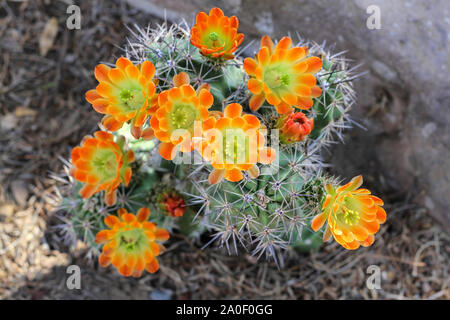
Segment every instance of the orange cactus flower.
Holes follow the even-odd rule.
[[[183,72],[173,77],[174,87],[159,94],[158,101],[158,107],[150,122],[152,128],[157,139],[161,141],[159,148],[159,153],[164,159],[171,160],[175,157],[175,148],[178,144],[181,152],[191,152],[193,148],[192,138],[196,121],[200,121],[202,128],[206,130],[211,127],[213,121],[213,117],[209,115],[208,110],[213,103],[214,99],[212,95],[205,86],[200,87],[197,91],[189,84],[190,80],[188,74]]]
[[[80,146],[75,147],[72,151],[72,161],[73,167],[70,174],[77,180],[85,184],[80,191],[80,195],[84,198],[88,198],[98,192],[106,190],[105,200],[107,205],[111,206],[116,203],[116,190],[120,183],[128,184],[131,178],[132,172],[130,165],[134,160],[134,154],[132,150],[125,152],[123,148],[124,144],[124,139],[119,139],[116,144],[111,133],[100,131],[94,132],[94,137],[90,136],[86,136],[83,140]]]
[[[276,153],[274,148],[264,147],[265,142],[265,138],[260,131],[261,124],[258,118],[253,115],[247,114],[242,114],[242,105],[233,103],[226,106],[223,117],[218,118],[215,122],[213,128],[205,132],[203,136],[203,141],[197,146],[203,158],[211,163],[213,170],[209,176],[209,182],[212,184],[218,183],[224,178],[229,181],[235,182],[243,179],[242,171],[247,171],[251,178],[256,178],[259,174],[259,169],[256,163],[270,164],[275,159]]]
[[[380,225],[386,221],[386,211],[381,207],[384,203],[380,198],[373,196],[369,190],[362,188],[358,189],[362,184],[363,180],[361,175],[354,178],[348,183],[342,186],[336,188],[329,184],[326,187],[327,195],[322,207],[322,212],[312,219],[312,229],[315,231],[319,230],[326,222],[328,222],[324,236],[324,241],[326,241],[333,235],[334,239],[346,249],[353,250],[363,246],[370,246],[374,241],[374,235],[379,229]]]
[[[159,268],[159,264],[157,257],[165,248],[155,241],[162,242],[169,239],[169,234],[167,230],[159,228],[153,223],[147,221],[150,215],[150,210],[146,207],[139,209],[137,215],[129,213],[123,208],[118,210],[118,217],[114,215],[107,216],[104,221],[108,228],[97,233],[95,241],[99,244],[104,244],[99,259],[100,266],[105,267],[111,264],[124,276],[140,277],[145,269],[150,273],[155,273]]]
[[[133,65],[131,61],[121,56],[116,62],[116,68],[111,68],[103,64],[97,65],[95,69],[95,77],[99,81],[99,85],[95,89],[87,91],[85,95],[87,101],[92,104],[93,108],[98,112],[105,115],[101,122],[108,131],[116,131],[120,129],[125,122],[131,121],[131,132],[135,138],[146,137],[152,137],[149,127],[144,134],[143,126],[146,120],[154,111],[154,106],[156,102],[156,87],[154,81],[155,67],[150,61],[146,61],[138,66]]]
[[[277,112],[281,114],[291,112],[293,107],[305,110],[313,106],[313,98],[321,96],[321,88],[316,85],[316,79],[313,74],[318,72],[322,66],[322,62],[320,58],[316,57],[307,57],[308,51],[307,47],[292,47],[292,40],[288,37],[283,37],[275,47],[270,37],[264,36],[261,40],[261,48],[254,58],[246,58],[244,61],[244,69],[250,77],[247,84],[249,91],[253,94],[249,103],[251,109],[255,111],[259,109],[265,100],[276,108]]]
[[[230,17],[225,16],[222,10],[218,8],[214,8],[210,10],[209,15],[204,12],[197,13],[196,22],[191,31],[191,44],[199,48],[201,53],[205,56],[213,58],[232,59],[234,58],[233,53],[242,42],[244,38],[243,33],[237,33],[239,23],[237,17],[234,16]]]
[[[168,190],[162,193],[158,198],[158,202],[160,207],[164,212],[172,217],[180,217],[184,215],[186,208],[185,202],[182,196],[178,194],[175,190]]]
[[[303,140],[311,132],[314,127],[314,120],[306,117],[306,115],[301,112],[291,113],[281,116],[277,121],[276,127],[280,130],[279,138],[280,136],[280,142],[286,144],[298,142]]]

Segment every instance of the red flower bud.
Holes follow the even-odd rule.
[[[186,208],[184,200],[176,191],[166,191],[161,194],[159,198],[159,203],[160,207],[164,212],[173,217],[180,217],[184,215]]]
[[[314,120],[306,117],[306,115],[301,112],[291,113],[282,116],[278,119],[276,127],[280,130],[280,141],[285,144],[293,143],[301,141],[309,134],[310,134],[314,127]]]

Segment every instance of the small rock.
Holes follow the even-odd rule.
[[[23,206],[26,204],[29,194],[29,192],[26,185],[24,181],[18,180],[11,182],[11,189],[13,196],[15,200],[19,205]]]

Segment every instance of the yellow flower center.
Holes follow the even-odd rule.
[[[208,47],[213,48],[222,47],[224,44],[224,42],[219,33],[212,31],[214,32],[210,32],[207,36],[207,40],[206,41],[208,45]]]
[[[170,115],[170,119],[172,126],[176,129],[181,129],[179,128],[188,129],[192,128],[197,116],[197,110],[193,106],[185,104],[181,105],[176,105]]]
[[[116,160],[116,155],[113,151],[109,150],[97,150],[92,160],[92,164],[94,168],[95,173],[99,174],[104,180],[108,180],[116,177],[117,169],[118,164]]]
[[[145,101],[144,96],[142,92],[142,90],[136,89],[123,89],[119,92],[119,96],[122,103],[126,106],[131,109],[136,109],[142,107]]]
[[[245,135],[242,129],[227,129],[223,138],[223,150],[224,162],[229,164],[234,163],[234,164],[241,163],[245,162],[246,157],[248,153],[248,149],[249,141],[248,137]]]
[[[337,219],[342,222],[350,226],[352,226],[358,223],[360,218],[359,214],[357,211],[351,210],[347,208],[343,208],[338,214],[337,212]]]
[[[131,90],[127,89],[123,89],[122,91],[121,89],[120,96],[121,100],[125,102],[130,100],[132,97],[133,96]]]
[[[282,72],[282,71],[277,68],[278,69],[272,69],[266,72],[264,76],[264,80],[268,86],[272,89],[278,88],[284,86],[288,86],[290,83],[290,75],[287,73]]]
[[[146,238],[141,229],[132,229],[130,230],[124,231],[117,234],[118,239],[119,247],[127,252],[134,252],[141,249],[145,243],[145,238]]]
[[[209,39],[212,41],[217,41],[219,38],[218,34],[215,32],[211,32],[209,35]]]

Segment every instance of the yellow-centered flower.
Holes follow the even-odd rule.
[[[321,89],[316,84],[316,78],[313,76],[322,68],[322,62],[320,58],[316,57],[307,57],[308,51],[307,47],[292,47],[292,40],[288,37],[283,37],[275,47],[269,36],[264,36],[261,40],[261,48],[254,58],[246,58],[244,61],[244,68],[246,72],[250,77],[248,81],[248,89],[253,95],[250,100],[250,108],[255,111],[258,110],[265,101],[274,106],[279,114],[284,114],[292,111],[292,107],[303,109],[310,109],[313,105],[313,98],[321,96]]]
[[[361,175],[354,178],[348,183],[342,186],[335,187],[330,184],[326,186],[327,195],[322,207],[322,212],[312,219],[312,229],[317,232],[327,221],[327,226],[324,235],[324,241],[326,241],[333,235],[334,239],[346,249],[354,250],[361,246],[370,246],[374,241],[374,235],[379,229],[380,225],[386,221],[386,211],[381,206],[385,203],[379,198],[372,195],[368,189],[359,188],[362,184],[363,180]]]

